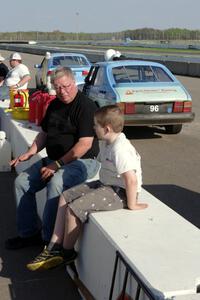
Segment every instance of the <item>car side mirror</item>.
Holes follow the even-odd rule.
[[[36,64],[35,63],[34,68],[41,68],[41,64]]]

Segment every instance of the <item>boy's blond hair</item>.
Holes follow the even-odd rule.
[[[106,125],[110,125],[114,132],[117,133],[122,132],[124,125],[124,119],[123,114],[119,107],[116,105],[107,105],[109,106],[104,106],[98,109],[95,113],[95,117],[98,124],[100,124],[101,127],[105,127]]]

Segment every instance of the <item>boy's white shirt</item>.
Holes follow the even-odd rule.
[[[101,163],[101,167],[99,175],[101,182],[106,185],[113,185],[121,187],[125,189],[125,183],[123,178],[120,174],[124,173],[131,170],[134,170],[137,178],[137,190],[138,194],[141,190],[142,180],[141,160],[140,156],[134,147],[126,137],[123,133],[120,133],[113,143],[107,145],[106,141],[100,141],[100,150],[99,154],[97,158]]]

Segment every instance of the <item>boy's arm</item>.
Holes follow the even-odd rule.
[[[127,201],[127,205],[130,210],[137,210],[144,209],[148,207],[148,204],[144,203],[138,203],[137,200],[137,178],[135,172],[134,173],[133,169],[122,174],[123,177],[125,182],[126,191]]]

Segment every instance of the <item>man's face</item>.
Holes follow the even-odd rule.
[[[11,68],[13,68],[21,63],[20,62],[19,60],[12,59],[9,61]]]
[[[57,96],[61,101],[65,103],[69,103],[73,101],[76,95],[78,90],[75,82],[73,79],[67,76],[63,76],[54,80],[54,87],[56,91]]]

